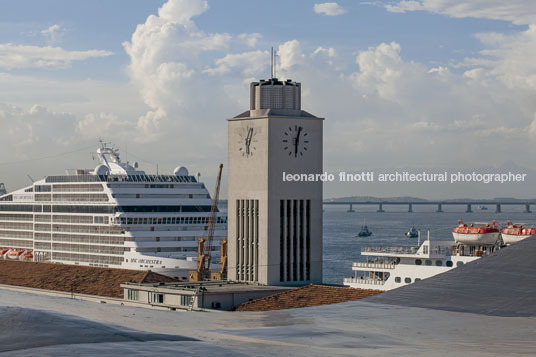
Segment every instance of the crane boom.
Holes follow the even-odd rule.
[[[198,239],[198,267],[197,271],[200,277],[203,277],[210,274],[212,243],[214,236],[215,227],[217,218],[219,197],[220,188],[223,164],[220,164],[214,193],[213,202],[208,223],[207,232],[206,237]]]

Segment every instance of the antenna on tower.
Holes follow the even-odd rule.
[[[276,77],[276,61],[277,53],[275,52],[273,47],[271,47],[271,79],[275,79]]]
[[[273,47],[271,47],[271,78],[274,78],[274,54]]]
[[[276,78],[277,78],[276,68],[277,58],[277,50],[273,55],[273,77]]]

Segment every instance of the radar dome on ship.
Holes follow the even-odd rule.
[[[101,164],[97,166],[94,171],[94,174],[100,176],[106,176],[110,174],[110,170],[109,169],[106,165],[102,164]]]
[[[173,172],[175,176],[188,176],[189,174],[189,172],[187,168],[183,166],[178,166],[180,167],[176,167]]]

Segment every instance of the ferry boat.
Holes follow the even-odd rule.
[[[416,246],[406,247],[362,247],[361,255],[365,257],[365,261],[354,262],[352,266],[354,273],[353,277],[344,278],[343,284],[350,287],[363,289],[390,290],[422,280],[461,266],[491,253],[498,247],[494,245],[468,246],[451,241],[432,241],[428,234],[428,239]]]
[[[536,230],[533,226],[529,227],[525,227],[524,224],[519,223],[517,224],[512,224],[509,220],[507,226],[501,230],[501,236],[504,244],[508,245],[516,243],[522,240],[536,235]]]
[[[500,230],[494,220],[491,224],[487,223],[475,223],[468,225],[461,221],[458,221],[458,226],[453,229],[453,237],[457,243],[472,245],[485,244],[483,245],[494,244],[500,239]]]
[[[155,271],[169,276],[187,279],[189,270],[197,269],[197,239],[205,236],[211,208],[212,200],[205,185],[192,176],[185,167],[177,167],[171,175],[152,175],[138,169],[138,164],[121,161],[118,150],[102,142],[96,153],[100,164],[93,170],[82,169],[70,174],[46,177],[27,187],[0,196],[0,251],[5,252],[0,258],[93,266]],[[212,246],[214,269],[219,262],[220,241],[227,236],[227,215],[218,212]]]

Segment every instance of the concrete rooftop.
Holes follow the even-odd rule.
[[[162,311],[116,305],[104,304],[0,289],[0,314],[4,317],[0,326],[0,351],[11,351],[9,355],[54,355],[127,353],[131,355],[177,355],[270,356],[274,355],[317,356],[454,355],[474,356],[489,355],[534,355],[536,326],[534,290],[536,286],[531,273],[535,263],[536,240],[530,240],[508,248],[456,271],[401,289],[366,299],[337,304],[296,309],[262,312],[210,312]],[[83,338],[75,336],[72,331],[83,331]]]

